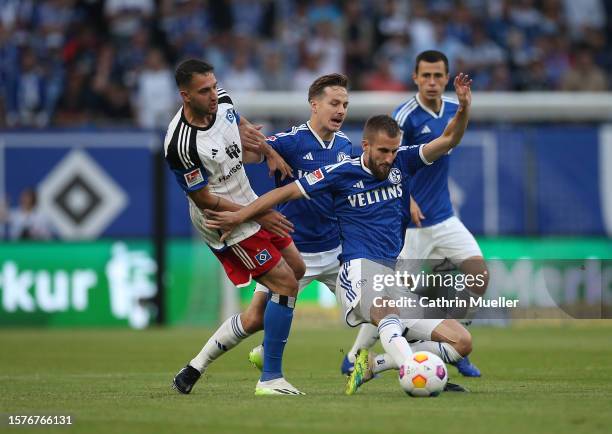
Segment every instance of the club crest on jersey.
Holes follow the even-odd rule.
[[[226,113],[226,118],[229,123],[233,123],[235,119],[235,115],[233,112],[233,110],[228,110]]]
[[[264,265],[267,262],[273,257],[271,255],[266,248],[256,254],[255,258],[260,266]]]
[[[340,162],[344,160],[345,159],[349,158],[348,155],[343,152],[339,152],[337,155],[337,162]]]
[[[309,185],[313,185],[320,181],[324,179],[324,175],[320,168],[308,174],[305,177]]]
[[[392,168],[389,174],[388,179],[392,184],[398,184],[400,183],[402,178],[401,173],[401,171],[397,168]]]
[[[203,176],[201,171],[200,168],[197,168],[185,174],[184,173],[184,178],[188,187],[192,187],[198,184],[203,181]]]

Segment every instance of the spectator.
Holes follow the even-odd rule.
[[[9,238],[12,240],[49,240],[52,236],[52,232],[51,227],[45,215],[37,207],[36,191],[32,188],[26,188],[20,195],[19,207],[9,212],[8,220],[9,232]]]
[[[285,67],[282,61],[281,53],[279,52],[278,48],[273,48],[269,47],[264,53],[261,77],[263,84],[263,89],[267,90],[278,91],[286,90],[291,87],[291,83]]]
[[[606,25],[606,15],[604,5],[601,0],[563,0],[565,16],[568,23],[571,35],[575,39],[582,38],[585,28],[594,28],[602,31]]]
[[[343,31],[343,40],[346,53],[345,62],[347,75],[351,78],[351,86],[358,87],[361,80],[361,74],[366,70],[369,65],[369,59],[372,48],[371,43],[373,36],[373,29],[370,21],[362,19],[362,10],[359,2],[347,2],[344,9],[345,23]]]
[[[249,57],[247,53],[242,50],[234,55],[234,58],[231,65],[223,77],[223,86],[232,92],[251,92],[263,89],[263,83],[258,73],[249,63]]]
[[[26,126],[43,127],[47,126],[50,119],[50,114],[47,103],[47,81],[42,68],[41,63],[31,48],[24,48],[21,52],[19,63],[19,69],[13,72],[13,76],[9,78],[8,82],[7,109],[7,119],[9,126]]]
[[[333,22],[329,21],[321,21],[316,24],[315,31],[315,36],[306,44],[306,48],[310,53],[319,57],[319,75],[334,73],[344,73],[344,44],[337,34]]]
[[[593,91],[591,92],[603,91],[607,89],[606,77],[604,71],[593,62],[593,55],[590,49],[583,45],[578,47],[574,50],[573,63],[569,70],[563,76],[561,82],[561,89],[567,91]]]
[[[137,89],[134,104],[136,111],[138,125],[143,128],[153,129],[154,128],[162,128],[167,125],[178,106],[178,102],[176,98],[176,85],[174,81],[173,73],[168,66],[164,58],[162,52],[158,49],[154,48],[148,51],[145,67],[140,73],[137,80]]]
[[[314,54],[305,53],[303,56],[302,64],[295,73],[293,77],[292,90],[306,92],[314,81],[314,80],[320,76],[319,60],[319,56]]]
[[[388,58],[381,56],[376,59],[374,63],[376,67],[375,71],[364,77],[362,89],[368,91],[397,91],[399,92],[407,90],[407,86],[401,81],[396,79],[392,73],[391,68],[391,64]]]
[[[153,14],[155,5],[153,0],[106,0],[104,4],[105,7],[104,12],[108,21],[110,34],[118,44],[126,43],[137,33],[148,26],[149,21]]]

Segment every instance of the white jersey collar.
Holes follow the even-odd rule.
[[[440,118],[443,116],[445,107],[445,102],[443,98],[442,100],[441,106],[439,114],[437,114],[422,103],[419,97],[419,94],[417,93],[415,98],[420,107],[426,112],[436,119]]]
[[[360,161],[362,169],[367,173],[371,175],[373,175],[372,171],[367,167],[366,166],[364,162],[364,153],[362,153],[360,157]]]
[[[336,135],[334,133],[330,142],[326,145],[324,141],[321,138],[314,130],[311,126],[310,121],[309,119],[306,123],[307,126],[310,131],[319,143],[322,148],[325,149],[331,149],[334,143]]]

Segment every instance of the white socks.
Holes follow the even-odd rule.
[[[356,359],[356,355],[359,350],[363,348],[369,349],[374,346],[379,336],[377,327],[371,324],[367,323],[361,325],[357,336],[352,348],[347,355],[348,359],[351,363],[355,363]]]
[[[446,363],[453,363],[463,358],[456,350],[453,346],[445,342],[423,341],[418,341],[410,345],[411,349],[415,352],[422,351],[427,351],[432,353],[438,356]]]
[[[399,366],[413,353],[406,339],[402,336],[403,328],[397,315],[388,315],[379,322],[378,326],[378,330],[382,346],[385,351],[391,358],[396,365]]]
[[[200,372],[204,371],[210,363],[245,339],[248,335],[244,330],[240,318],[240,314],[236,314],[226,320],[210,338],[195,358],[191,360],[189,364]]]
[[[439,356],[445,363],[453,363],[461,359],[462,357],[451,344],[431,341],[419,341],[409,345],[413,352],[423,351],[427,351]],[[392,369],[399,369],[399,365],[395,361],[389,354],[384,353],[375,356],[372,368],[373,373],[377,374],[384,371]]]
[[[374,358],[374,362],[372,368],[372,372],[375,374],[388,370],[393,369],[399,369],[399,366],[395,362],[388,354],[384,353],[385,354],[379,354]]]

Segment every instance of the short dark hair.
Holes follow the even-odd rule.
[[[440,61],[444,61],[445,70],[448,75],[449,70],[449,64],[448,59],[445,54],[439,51],[435,50],[427,50],[422,52],[417,56],[415,66],[415,73],[418,73],[419,63],[422,61],[429,63],[435,63]]]
[[[177,85],[179,88],[190,83],[192,78],[193,74],[207,74],[213,72],[214,70],[213,66],[203,61],[196,59],[188,59],[179,64],[176,70],[175,74],[175,78]]]
[[[313,98],[320,96],[324,91],[325,87],[332,86],[338,86],[342,87],[347,88],[348,84],[348,78],[344,74],[336,73],[324,75],[318,78],[310,85],[308,93],[308,99],[309,103]]]
[[[364,129],[363,135],[366,140],[371,141],[374,136],[380,132],[384,132],[388,137],[393,138],[397,137],[401,132],[399,126],[395,120],[388,115],[376,115],[369,118],[366,122]]]

